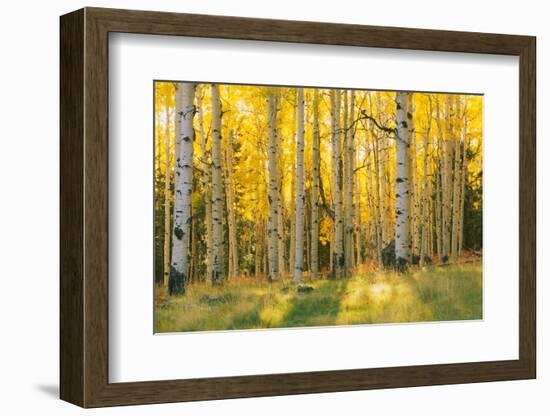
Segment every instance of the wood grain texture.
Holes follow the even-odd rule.
[[[84,80],[83,76],[84,60],[84,12],[80,10],[61,19],[60,26],[61,33],[60,40],[60,150],[60,331],[60,398],[79,405],[84,405],[83,380],[85,370],[82,353],[84,342],[84,324],[83,305],[84,301],[83,278],[84,233],[83,224],[83,199],[84,193],[83,174],[84,162],[83,155],[84,123]]]
[[[520,55],[520,95],[519,112],[520,116],[519,131],[519,162],[520,167],[519,196],[519,271],[520,286],[519,295],[520,315],[519,319],[520,359],[528,369],[532,378],[536,378],[536,41],[533,37],[530,42],[525,46]]]
[[[536,374],[535,291],[536,208],[535,173],[535,105],[535,37],[319,23],[107,9],[86,8],[61,17],[61,348],[61,398],[84,407],[90,407],[343,391],[534,378]],[[108,32],[119,32],[217,38],[441,51],[515,55],[520,57],[520,268],[519,272],[520,298],[520,356],[518,360],[351,370],[127,383],[108,383],[108,63]]]

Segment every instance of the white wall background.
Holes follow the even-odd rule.
[[[498,414],[502,416],[519,414],[546,415],[550,408],[550,361],[544,356],[550,330],[542,331],[550,309],[544,307],[543,300],[550,298],[549,285],[545,285],[544,273],[548,266],[543,243],[549,239],[550,228],[541,213],[550,206],[549,191],[542,190],[549,171],[541,166],[550,156],[550,146],[545,142],[542,124],[545,112],[544,102],[550,102],[550,87],[544,63],[550,52],[550,34],[544,2],[534,0],[486,2],[463,0],[448,5],[441,1],[419,0],[414,1],[368,2],[364,0],[268,1],[240,0],[218,1],[160,0],[82,1],[54,0],[47,2],[17,0],[4,3],[0,16],[1,45],[0,86],[0,139],[0,179],[2,194],[0,205],[0,311],[1,334],[0,353],[0,411],[4,414],[45,414],[66,415],[79,414],[83,410],[58,400],[58,171],[59,155],[58,138],[59,38],[58,16],[83,6],[96,6],[286,19],[537,35],[538,39],[538,230],[538,306],[539,353],[538,380],[297,396],[91,410],[88,414],[117,415],[194,415],[231,414],[247,415],[314,414],[319,415],[380,413],[384,414],[433,415]]]

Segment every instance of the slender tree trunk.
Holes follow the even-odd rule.
[[[290,217],[289,242],[289,259],[288,270],[293,272],[295,265],[296,241],[296,185],[295,168],[293,163],[292,171],[291,190],[290,201],[291,199],[289,215]]]
[[[344,276],[345,271],[344,248],[344,229],[343,206],[343,174],[342,151],[341,135],[340,114],[340,101],[341,95],[340,91],[332,89],[331,92],[331,110],[332,146],[333,156],[334,210],[335,214],[334,225],[335,229],[334,236],[333,263],[333,278],[340,278]]]
[[[345,202],[345,254],[345,262],[346,274],[349,274],[354,265],[353,235],[354,227],[354,216],[353,196],[355,172],[354,157],[354,138],[352,126],[354,119],[354,104],[355,98],[354,91],[351,92],[348,106],[348,92],[344,91],[344,101],[346,110],[344,114],[348,117],[345,120],[346,125],[345,144]]]
[[[370,230],[366,233],[367,241],[373,241],[375,244],[367,244],[367,257],[370,253],[370,258],[375,258],[379,267],[382,267],[382,238],[380,212],[380,196],[378,168],[378,161],[377,139],[372,133],[371,136],[373,143],[372,151],[368,143],[368,135],[366,135],[367,159],[373,165],[367,167],[367,174],[365,184],[366,199],[370,221]],[[374,173],[372,167],[374,165]]]
[[[428,96],[429,104],[426,130],[424,135],[423,172],[422,197],[421,231],[420,254],[420,266],[424,266],[426,261],[424,261],[428,248],[428,212],[429,214],[428,205],[428,159],[429,143],[431,131],[432,115],[432,103],[431,96]]]
[[[207,147],[207,139],[204,127],[202,95],[197,93],[198,119],[198,126],[200,137],[201,150],[203,162],[202,166],[203,170],[202,180],[203,188],[203,201],[205,208],[205,228],[204,239],[206,247],[205,261],[206,267],[206,280],[210,281],[212,274],[212,203],[211,180],[211,159]]]
[[[446,129],[443,128],[441,118],[440,100],[436,97],[437,115],[437,119],[438,130],[440,138],[439,143],[439,157],[440,175],[439,190],[441,194],[441,210],[440,223],[441,229],[440,234],[441,246],[439,256],[440,261],[444,263],[448,262],[450,245],[450,231],[449,224],[450,210],[449,187],[450,170],[449,139],[448,135],[449,131],[448,125],[450,121],[449,115],[450,109],[449,101],[446,102],[445,115],[445,123]]]
[[[269,264],[268,266],[269,256],[268,250],[269,244],[269,238],[267,233],[269,225],[269,221],[267,218],[267,221],[264,221],[263,228],[264,242],[263,247],[264,245],[263,254],[263,272],[266,276],[267,275],[269,281]]]
[[[334,270],[333,266],[334,248],[334,244],[333,240],[331,241],[329,241],[329,270],[333,271]]]
[[[434,219],[435,203],[433,195],[433,181],[428,179],[427,190],[428,194],[427,205],[427,243],[426,252],[429,257],[432,258],[434,254]],[[435,169],[432,164],[430,170],[432,178],[435,174]]]
[[[193,119],[196,111],[194,103],[194,96],[195,84],[187,83],[178,84],[177,96],[179,112],[177,119],[176,139],[178,152],[175,162],[175,187],[174,218],[171,261],[169,284],[169,295],[184,294],[189,264],[189,243],[192,219],[191,206],[193,179],[193,144],[194,138]]]
[[[311,198],[307,190],[304,193],[304,247],[304,271],[309,271],[311,274],[311,260],[310,256],[311,244],[310,238],[311,222],[310,214],[311,210],[310,203]]]
[[[381,243],[383,249],[388,243],[388,231],[387,210],[388,208],[386,203],[387,191],[387,181],[388,183],[386,168],[388,161],[388,147],[387,140],[380,143],[380,138],[376,136],[379,152],[378,158],[379,164],[379,170],[377,174],[380,176],[380,196],[379,203],[381,230]],[[376,100],[378,117],[380,119],[383,112],[381,96],[380,93],[377,93],[377,102]]]
[[[298,116],[296,140],[296,173],[297,177],[296,182],[297,186],[296,193],[296,229],[295,233],[296,237],[294,275],[294,282],[300,283],[302,279],[304,251],[304,204],[305,200],[304,189],[304,105],[304,94],[302,88],[298,88],[297,92]]]
[[[366,189],[368,198],[369,192],[369,186],[370,184],[372,198],[366,201],[372,200],[370,210],[372,218],[373,230],[375,234],[374,240],[376,245],[376,259],[379,267],[383,266],[382,259],[382,252],[385,242],[385,214],[384,210],[385,188],[385,164],[381,163],[384,159],[384,155],[381,149],[380,140],[375,131],[372,121],[368,121],[368,128],[365,128],[366,134],[365,138],[366,142],[367,152],[370,153],[371,146],[368,145],[369,135],[372,140],[372,161],[374,168],[374,174],[370,165],[367,169],[367,185]],[[374,110],[372,100],[372,94],[368,91],[369,107],[369,112],[374,115]],[[380,113],[380,99],[378,95],[376,103],[378,107],[378,113]]]
[[[359,265],[363,263],[362,252],[361,254],[362,238],[362,207],[361,178],[360,173],[356,172],[355,177],[354,188],[354,192],[356,201],[355,220],[354,231],[355,229],[355,264]],[[356,153],[354,157],[356,159],[357,155]],[[358,141],[360,140],[358,137]]]
[[[375,171],[373,176],[370,167],[368,171],[372,182],[372,177],[374,177],[375,183],[374,190],[375,200],[373,203],[373,208],[372,212],[374,213],[376,218],[375,225],[377,252],[377,259],[379,267],[382,266],[382,251],[384,247],[384,227],[385,229],[384,201],[385,195],[383,191],[384,176],[380,171],[383,165],[380,162],[379,141],[373,132],[371,135],[373,140],[374,150],[372,155],[374,164]]]
[[[414,118],[409,119],[409,126],[411,130],[411,134],[409,139],[410,167],[409,177],[410,185],[410,234],[412,251],[411,255],[419,255],[420,250],[419,221],[418,181],[417,172],[417,162],[416,157],[417,153],[416,136],[414,122]],[[411,98],[411,106],[410,110],[411,114],[414,114],[414,104]]]
[[[348,275],[351,268],[350,250],[351,246],[349,239],[349,233],[351,218],[350,213],[351,215],[350,205],[348,201],[348,197],[349,185],[348,181],[350,168],[350,164],[348,152],[348,146],[349,130],[347,125],[349,117],[349,99],[348,101],[349,94],[347,90],[340,91],[343,99],[342,106],[342,113],[341,129],[343,133],[342,153],[343,169],[343,183],[342,196],[344,220],[344,275]]]
[[[313,126],[312,149],[312,188],[311,197],[312,197],[311,206],[311,271],[314,278],[319,274],[319,254],[318,250],[319,246],[319,186],[320,164],[320,148],[319,125],[319,100],[318,89],[314,89],[313,106]]]
[[[409,141],[411,136],[414,132],[414,128],[412,122],[411,94],[406,92],[396,92],[396,124],[397,128],[396,143],[396,208],[395,243],[396,269],[399,271],[405,271],[408,267],[410,255],[409,216],[410,197],[409,166]]]
[[[197,243],[196,244],[197,234],[197,226],[196,221],[192,221],[191,228],[191,265],[189,274],[190,278],[190,283],[197,283],[199,276],[199,265]]]
[[[442,180],[442,173],[440,159],[439,157],[438,160],[434,160],[435,171],[435,175],[434,177],[436,190],[435,193],[435,199],[434,203],[435,207],[435,230],[436,250],[439,261],[443,260],[442,259],[443,254],[443,238],[442,233],[443,229],[442,222],[442,192],[441,188]],[[438,154],[441,154],[442,139],[439,136],[438,145]]]
[[[459,257],[462,253],[463,247],[464,208],[465,196],[465,189],[467,173],[467,138],[468,120],[466,116],[466,106],[464,109],[464,120],[462,136],[462,164],[461,169],[462,173],[461,178],[461,184],[459,214],[459,222],[458,245],[458,253]]]
[[[212,238],[213,243],[212,252],[212,274],[211,279],[213,284],[221,284],[223,281],[223,260],[224,247],[223,224],[223,197],[222,180],[221,127],[221,120],[222,112],[218,85],[212,83],[211,88],[211,125],[212,145],[211,143],[212,163]]]
[[[453,143],[454,147],[453,151],[454,155],[453,180],[452,199],[452,218],[451,241],[451,258],[452,262],[456,262],[458,254],[458,243],[459,221],[459,209],[460,187],[460,178],[461,174],[460,163],[460,141],[456,129],[453,132]],[[455,95],[455,110],[458,115],[460,112],[460,99],[458,95]]]
[[[255,226],[255,254],[254,252],[255,260],[255,279],[259,279],[261,271],[262,252],[263,242],[264,240],[262,230],[263,229],[261,220],[257,220]]]
[[[233,173],[233,144],[234,132],[230,131],[227,137],[226,156],[226,182],[225,180],[226,190],[227,213],[228,219],[229,251],[231,260],[228,275],[229,279],[238,276],[239,272],[237,237],[236,221],[235,219]]]
[[[269,207],[268,238],[269,276],[269,281],[274,281],[279,279],[278,236],[278,215],[279,197],[278,182],[279,178],[278,171],[278,157],[277,152],[278,148],[277,137],[277,99],[275,90],[272,88],[268,88],[267,95],[268,127],[268,165],[269,187],[269,193],[268,197]]]
[[[168,102],[165,105],[165,169],[164,181],[165,179],[164,188],[164,240],[163,273],[163,283],[165,287],[168,287],[170,272],[170,239],[171,231],[170,222],[171,224],[170,211],[171,206],[170,199],[171,165],[170,160],[170,122],[171,124]]]
[[[443,246],[442,259],[444,263],[448,262],[450,254],[451,232],[451,215],[452,193],[452,153],[451,140],[453,132],[453,128],[452,124],[454,119],[452,100],[450,95],[447,95],[445,109],[445,121],[446,131],[444,143],[443,176],[442,193],[443,191],[443,212],[442,216],[443,228]]]
[[[296,164],[292,163],[290,168],[291,184],[291,189],[289,213],[290,220],[289,239],[289,249],[288,270],[293,273],[295,266],[296,242],[296,170]],[[297,105],[295,102],[293,106],[292,135],[292,142],[296,141],[297,119]]]
[[[278,210],[277,208],[278,216],[278,245],[279,267],[279,271],[281,276],[286,276],[285,263],[286,259],[285,254],[286,250],[285,237],[285,220],[284,199],[283,190],[282,186],[284,182],[283,177],[283,170],[281,166],[279,166],[278,198]],[[282,140],[282,135],[279,135],[281,142]]]

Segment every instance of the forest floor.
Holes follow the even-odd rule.
[[[349,278],[337,280],[321,279],[304,279],[303,284],[313,288],[305,293],[299,293],[296,286],[289,280],[272,283],[243,279],[227,282],[221,287],[213,287],[203,284],[189,285],[186,295],[168,298],[158,286],[155,302],[155,332],[176,332],[326,326],[364,324],[468,320],[482,319],[482,266],[480,262],[410,269],[408,273],[400,275],[389,271],[356,274]]]

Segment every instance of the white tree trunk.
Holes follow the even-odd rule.
[[[335,218],[334,219],[334,232],[333,265],[333,278],[343,278],[345,265],[344,252],[344,229],[343,206],[343,174],[342,151],[341,135],[340,112],[340,101],[341,95],[340,91],[332,89],[330,94],[331,100],[331,119],[333,163],[333,184],[334,188],[333,195]]]
[[[289,237],[289,250],[288,269],[290,273],[293,273],[295,265],[296,239],[295,237],[296,225],[296,210],[295,212],[296,204],[296,164],[292,163],[290,167],[291,185],[291,189],[289,213],[290,222]],[[295,101],[293,107],[292,132],[293,130],[292,139],[293,143],[296,139],[297,111],[297,105]]]
[[[367,170],[366,186],[367,200],[371,208],[371,221],[375,235],[376,251],[376,256],[379,268],[383,265],[382,260],[382,252],[385,242],[385,207],[384,203],[385,193],[385,177],[384,173],[385,169],[385,163],[383,165],[384,155],[381,149],[380,141],[375,131],[373,123],[369,120],[368,125],[369,129],[365,128],[366,132],[365,140],[367,145],[367,149],[371,148],[368,144],[369,136],[372,140],[372,160],[374,167],[374,171],[369,167]],[[372,95],[368,91],[369,107],[369,113],[374,114],[372,102]],[[377,105],[380,106],[380,99],[377,99]],[[369,192],[369,187],[373,190]]]
[[[376,173],[380,176],[380,201],[381,233],[381,243],[383,249],[388,243],[388,232],[391,225],[388,221],[388,217],[387,213],[389,209],[386,199],[388,194],[387,187],[388,177],[387,173],[388,157],[389,153],[388,148],[388,144],[389,140],[379,140],[384,138],[384,136],[380,137],[375,137],[378,143],[379,153],[378,158],[380,170]],[[377,93],[377,99],[376,103],[377,109],[378,119],[381,119],[384,112],[383,105],[380,93]]]
[[[200,141],[202,157],[202,162],[203,173],[202,177],[203,193],[203,201],[205,208],[205,232],[204,239],[206,247],[205,261],[206,267],[206,280],[211,282],[212,270],[212,222],[211,169],[211,159],[207,147],[207,139],[204,127],[204,124],[202,94],[197,94],[198,128],[200,136]],[[205,84],[201,90],[204,90]]]
[[[412,250],[411,255],[418,256],[420,251],[419,220],[419,211],[417,165],[416,154],[417,156],[417,148],[414,122],[414,118],[409,119],[409,125],[411,133],[409,139],[409,162],[409,177],[410,199],[410,209],[409,213],[410,217],[410,232],[411,246]],[[411,97],[409,112],[414,115],[414,103]]]
[[[462,136],[462,164],[461,168],[462,172],[461,177],[461,183],[459,215],[459,223],[458,246],[458,253],[459,257],[462,254],[464,235],[463,236],[464,220],[464,210],[465,194],[465,190],[467,171],[467,142],[468,120],[466,116],[466,106],[464,112],[464,120]]]
[[[383,178],[380,173],[381,168],[379,147],[380,147],[378,138],[375,135],[372,127],[370,128],[373,144],[372,159],[374,166],[374,174],[369,166],[367,173],[366,189],[368,200],[371,205],[372,222],[374,227],[378,267],[383,266],[382,259],[382,251],[384,247],[384,234],[383,232],[384,228],[383,209],[382,211],[384,194],[381,188],[381,182],[383,182]],[[369,187],[373,190],[369,192]],[[373,196],[369,198],[369,195],[375,195]]]
[[[424,266],[424,259],[428,252],[429,228],[428,226],[429,222],[428,216],[431,211],[428,210],[428,155],[430,139],[432,119],[432,105],[431,96],[428,96],[429,104],[426,130],[424,134],[423,173],[422,196],[421,232],[420,253],[420,260],[419,262],[420,266]]]
[[[454,117],[451,96],[447,94],[445,109],[445,125],[446,129],[443,148],[444,153],[443,156],[442,194],[442,225],[443,229],[442,234],[442,260],[444,263],[448,262],[450,254],[451,232],[451,215],[452,193],[452,153],[451,140],[453,132],[452,124]]]
[[[451,241],[451,259],[453,263],[457,260],[458,252],[458,243],[459,221],[460,189],[461,183],[460,178],[461,174],[460,163],[460,143],[458,131],[457,127],[453,133],[453,144],[454,148],[453,152],[454,156],[453,179],[452,196],[452,218]],[[458,95],[455,95],[455,109],[458,119],[458,115],[460,112],[460,99]]]
[[[213,284],[221,284],[223,281],[223,256],[224,248],[223,225],[223,198],[222,181],[221,128],[221,119],[222,113],[218,85],[212,83],[211,88],[211,133],[212,141],[211,145],[212,167],[212,262],[212,274],[211,279]]]
[[[185,293],[185,289],[189,264],[189,240],[191,229],[191,207],[193,180],[193,143],[194,139],[193,120],[195,113],[194,96],[195,84],[189,83],[179,83],[177,91],[177,96],[179,112],[177,116],[176,142],[178,151],[175,161],[175,187],[174,218],[171,261],[169,284],[169,294],[174,295]]]
[[[290,221],[289,240],[290,241],[289,248],[288,270],[293,272],[295,264],[296,240],[295,236],[296,226],[296,215],[295,211],[296,203],[296,185],[295,168],[295,164],[292,164],[291,173],[292,178],[291,183],[290,207],[289,210]]]
[[[300,283],[302,277],[304,252],[304,203],[305,199],[304,190],[304,106],[304,93],[302,88],[298,88],[297,93],[298,109],[298,113],[296,149],[296,182],[297,186],[296,193],[296,227],[295,234],[296,238],[295,253],[294,280],[296,283]]]
[[[406,92],[396,92],[396,124],[397,128],[396,143],[396,202],[395,245],[396,269],[402,271],[407,269],[410,259],[409,213],[410,201],[409,170],[409,141],[410,137],[413,132],[411,106],[411,94]]]
[[[353,242],[354,220],[354,212],[353,199],[355,170],[354,159],[354,140],[352,124],[354,119],[354,91],[350,92],[349,105],[347,100],[348,94],[346,90],[344,102],[347,110],[345,113],[347,117],[345,119],[346,125],[345,146],[345,199],[344,203],[345,209],[345,261],[346,275],[354,266],[354,251]]]
[[[168,103],[166,103],[165,108],[165,173],[164,178],[165,182],[164,191],[164,247],[163,270],[163,285],[168,288],[170,272],[170,236],[172,232],[170,225],[171,221],[170,208],[170,189],[171,175],[170,152],[170,123],[171,123]]]
[[[319,98],[318,89],[314,89],[313,106],[313,126],[312,149],[312,166],[311,221],[311,271],[313,277],[317,277],[319,270],[318,248],[319,236],[319,186],[320,164],[320,148],[319,125]]]
[[[269,188],[268,196],[269,208],[268,235],[268,248],[269,272],[268,276],[270,281],[278,280],[279,276],[278,253],[278,196],[279,192],[278,187],[278,181],[277,128],[277,102],[276,93],[273,88],[268,88],[267,95],[268,127],[268,166]]]
[[[278,216],[278,255],[279,259],[278,263],[279,267],[279,272],[280,276],[284,277],[286,273],[285,266],[285,250],[285,233],[284,198],[282,186],[284,182],[283,174],[283,169],[279,168],[278,196],[278,206],[277,210]],[[278,135],[278,144],[281,145],[282,141],[282,136],[279,130]]]
[[[237,241],[237,235],[234,204],[233,175],[233,138],[234,132],[230,131],[227,137],[226,156],[226,196],[228,223],[229,245],[230,260],[228,272],[228,277],[233,278],[238,276],[239,269],[239,265]]]

